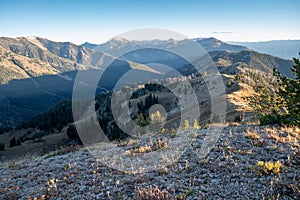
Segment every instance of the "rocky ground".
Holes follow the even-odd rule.
[[[156,170],[147,170],[139,168],[141,170],[130,170],[126,167],[129,159],[133,160],[137,157],[143,155],[150,155],[154,152],[164,153],[169,151],[173,141],[179,141],[180,136],[170,132],[160,134],[143,140],[124,142],[115,145],[124,152],[123,168],[116,162],[114,167],[111,162],[106,162],[94,154],[92,149],[83,148],[77,151],[59,155],[55,152],[35,159],[16,162],[2,163],[0,169],[0,199],[142,199],[300,199],[300,128],[283,128],[271,126],[239,125],[232,126],[220,127],[221,134],[210,152],[203,158],[198,157],[201,147],[207,143],[207,129],[181,131],[188,136],[188,147],[176,162],[170,162]],[[105,155],[113,156],[109,153]]]

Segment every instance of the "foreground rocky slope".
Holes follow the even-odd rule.
[[[60,155],[55,152],[44,157],[12,163],[2,163],[0,170],[0,199],[134,199],[160,199],[166,198],[173,199],[284,199],[300,199],[300,151],[299,146],[300,128],[283,128],[272,126],[238,125],[221,127],[221,134],[214,147],[205,158],[199,160],[192,150],[187,150],[178,161],[159,170],[146,173],[142,170],[131,173],[127,171],[118,171],[103,165],[103,160],[95,158],[90,152],[85,149]],[[163,152],[168,150],[168,145],[171,140],[178,137],[173,133],[165,132],[144,140],[124,142],[116,144],[128,152],[128,156],[134,156],[147,153],[144,147],[151,147],[152,151],[158,151]],[[204,140],[207,129],[183,131],[191,141],[193,149],[199,149]],[[158,142],[157,138],[164,142],[153,149],[151,144],[152,140]],[[269,166],[270,162],[274,163],[273,168]],[[279,164],[276,169],[275,163]]]

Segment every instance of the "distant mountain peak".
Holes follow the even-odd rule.
[[[113,38],[106,43],[109,43],[111,44],[120,43],[118,44],[123,43],[129,43],[130,41],[124,38],[120,37],[115,37]]]
[[[113,41],[125,42],[129,42],[130,41],[122,37],[116,36],[118,37],[114,37],[110,40]]]
[[[213,37],[208,37],[210,38],[198,38],[193,40],[195,41],[199,44],[207,51],[218,51],[220,50],[225,51],[223,50],[230,51],[234,51],[238,52],[241,51],[246,50],[249,48],[242,46],[237,45],[233,45],[226,43],[225,43]]]
[[[213,37],[208,37],[210,38],[206,38],[196,39],[197,42],[200,42],[204,44],[204,43],[208,44],[209,43],[214,44],[214,46],[221,46],[222,44],[226,44],[225,43]]]
[[[47,39],[42,37],[36,36],[27,36],[25,37],[21,37],[22,39],[26,39],[28,41],[51,41]]]
[[[39,37],[37,36],[26,36],[25,38],[29,40],[35,40]]]

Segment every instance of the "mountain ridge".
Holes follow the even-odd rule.
[[[271,55],[285,59],[291,59],[295,57],[298,57],[299,48],[300,44],[300,40],[296,40],[290,39],[292,40],[272,40],[268,41],[250,42],[239,42],[229,41],[228,43],[236,45],[241,45],[246,46],[249,48],[262,53],[266,53]]]
[[[0,122],[7,119],[7,115],[20,120],[25,119],[54,105],[67,98],[71,98],[73,84],[78,70],[102,70],[102,65],[116,59],[115,57],[106,52],[100,51],[93,51],[84,45],[94,45],[90,43],[78,45],[68,42],[54,42],[45,38],[35,37],[6,38],[0,37],[0,65],[1,75],[0,96],[2,113],[0,117]],[[292,65],[292,61],[288,61],[268,55],[261,54],[244,47],[227,44],[214,38],[199,38],[194,41],[203,44],[221,72],[221,73],[233,75],[241,72],[240,68],[257,68],[258,65],[265,71],[274,68],[284,68],[288,69]],[[158,79],[162,78],[163,71],[159,71],[159,67],[154,69],[152,66],[147,66],[147,62],[156,62],[168,65],[188,75],[194,72],[194,69],[184,68],[188,63],[184,62],[169,54],[165,54],[165,58],[161,60],[162,54],[158,51],[142,51],[120,58],[113,63],[114,67],[106,72],[104,75],[102,83],[106,84],[105,88],[112,88],[116,82],[123,74],[132,69],[145,73],[139,76],[131,76],[133,79],[142,78],[147,81],[146,76],[155,77]],[[172,46],[180,47],[181,41],[169,40],[165,41],[153,40],[158,45],[166,45],[166,49]],[[112,42],[131,44],[129,40],[125,41],[119,38]],[[27,102],[36,102],[39,108],[32,110],[33,107]],[[139,41],[138,44],[148,43],[152,41]],[[144,59],[144,62],[134,62]],[[249,60],[242,60],[243,56]],[[27,113],[25,118],[22,113]],[[41,99],[46,102],[42,103]]]

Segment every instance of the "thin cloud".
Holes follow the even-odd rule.
[[[211,32],[214,34],[233,34],[233,32]]]

